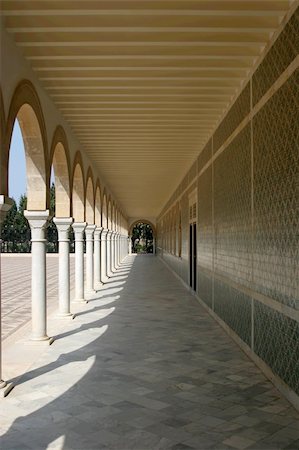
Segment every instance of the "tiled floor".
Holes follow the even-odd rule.
[[[118,272],[103,288],[97,298],[84,306],[74,321],[68,321],[52,346],[46,348],[43,354],[5,400],[0,403],[0,421],[3,431],[0,450],[53,449],[113,449],[122,450],[169,449],[176,450],[199,449],[299,449],[299,425],[297,413],[253,364],[159,260],[152,256],[128,257]]]
[[[30,320],[31,314],[31,254],[20,254],[16,255],[10,254],[1,254],[1,288],[2,310],[2,338],[5,339]],[[54,254],[47,254],[47,299],[48,313],[58,308],[58,256]],[[74,255],[71,255],[70,261],[71,277],[71,286],[73,289],[74,281]]]

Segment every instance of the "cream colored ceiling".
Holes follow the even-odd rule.
[[[17,1],[1,1],[7,28],[30,62],[46,90],[72,127],[87,154],[104,175],[109,185],[128,216],[156,216],[201,149],[217,122],[248,75],[254,63],[290,6],[290,1],[202,0],[125,0]]]

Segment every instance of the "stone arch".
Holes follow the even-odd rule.
[[[45,210],[49,204],[49,192],[47,180],[49,179],[50,169],[48,162],[48,155],[46,131],[45,123],[41,105],[36,91],[32,83],[28,80],[24,80],[18,84],[11,101],[7,119],[3,152],[3,163],[5,168],[3,181],[6,193],[8,192],[8,167],[10,146],[14,124],[17,118],[21,129],[25,149],[27,180],[27,210]]]
[[[114,232],[116,229],[116,206],[114,200],[112,203],[112,228]]]
[[[105,191],[105,189],[103,194],[102,209],[102,224],[103,228],[107,229],[108,227],[108,214],[107,207],[108,209],[107,200],[107,195]]]
[[[72,214],[75,222],[84,222],[85,218],[85,207],[84,203],[85,197],[85,191],[84,187],[85,185],[84,180],[84,176],[82,158],[80,153],[78,150],[75,156],[73,167],[72,180]]]
[[[102,225],[102,209],[101,192],[101,188],[100,183],[98,178],[96,183],[95,198],[95,225],[96,223],[97,227],[101,227]]]
[[[153,237],[156,238],[156,228],[154,224],[150,221],[147,219],[139,219],[137,220],[136,220],[130,225],[129,230],[129,235],[131,235],[134,227],[137,223],[144,223],[150,225],[153,231]]]
[[[92,170],[89,166],[87,173],[86,181],[86,190],[85,188],[86,196],[85,200],[86,216],[86,221],[89,225],[93,225],[94,224],[95,216],[95,199],[94,192],[95,194],[93,174]]]
[[[6,186],[5,184],[5,180],[8,179],[6,171],[7,170],[5,166],[5,161],[3,160],[4,152],[2,151],[4,147],[5,125],[5,113],[3,100],[2,91],[0,87],[0,146],[1,150],[0,155],[0,193],[7,196],[8,194],[8,182]]]
[[[68,145],[66,135],[62,127],[58,126],[54,133],[50,153],[50,160],[54,168],[55,180],[55,217],[69,217],[71,213],[71,205],[70,182],[70,162]]]
[[[108,200],[107,215],[107,221],[108,229],[111,230],[112,230],[112,202],[111,197],[110,195]]]

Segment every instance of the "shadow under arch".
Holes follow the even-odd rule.
[[[30,369],[21,379],[14,392],[30,383],[29,388],[30,392],[36,392],[36,396],[27,397],[27,414],[19,409],[20,414],[1,437],[1,445],[5,448],[36,448],[40,450],[46,450],[55,441],[62,438],[61,445],[52,448],[90,448],[91,443],[99,448],[106,447],[95,434],[99,428],[98,421],[100,417],[95,414],[95,408],[101,413],[101,408],[109,408],[112,403],[107,398],[113,395],[108,391],[108,384],[106,394],[102,391],[96,389],[95,379],[105,383],[112,377],[106,370],[106,364],[111,358],[109,345],[115,358],[121,363],[126,347],[126,343],[115,347],[118,334],[119,319],[117,314],[113,314],[121,304],[128,296],[120,292],[116,295],[104,295],[104,301],[99,300],[98,305],[78,317],[79,323],[75,329],[66,330],[57,336],[56,346],[52,347],[50,351],[52,356],[42,365]],[[86,419],[86,429],[79,428],[79,420],[89,411],[92,415],[92,421]],[[125,315],[129,312],[127,308],[124,304],[121,309]],[[107,353],[100,351],[101,347],[107,349]],[[51,377],[54,377],[54,387],[51,383]],[[115,344],[110,344],[113,339]],[[8,400],[13,397],[13,392]]]
[[[85,196],[85,216],[86,222],[90,225],[94,224],[95,216],[95,193],[94,180],[93,173],[91,167],[89,167],[87,173],[86,179]]]
[[[108,212],[107,195],[105,188],[103,192],[102,209],[102,226],[104,229],[108,229]]]
[[[84,222],[85,218],[85,187],[83,166],[81,154],[79,151],[77,151],[75,157],[73,165],[72,180],[72,215],[75,222]]]
[[[98,178],[96,182],[95,195],[95,223],[97,227],[101,227],[102,225],[102,209],[101,190],[101,186]]]
[[[55,178],[55,217],[69,217],[71,212],[71,203],[70,180],[70,163],[69,150],[66,135],[62,127],[58,126],[54,132],[50,153],[50,166],[53,165]]]
[[[3,176],[4,194],[8,195],[8,168],[11,139],[16,118],[19,123],[24,143],[26,160],[27,184],[27,210],[34,210],[39,211],[46,210],[49,205],[49,191],[47,181],[50,175],[50,167],[48,161],[48,151],[46,129],[45,122],[40,101],[37,93],[32,83],[28,80],[23,80],[18,85],[13,94],[10,105],[6,124],[3,151],[3,159],[2,164],[4,165]]]

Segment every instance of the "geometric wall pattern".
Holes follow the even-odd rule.
[[[280,75],[296,57],[299,53],[299,7],[298,7],[270,50],[265,57],[253,75],[252,79],[253,87],[253,104],[254,106],[267,91]]]
[[[255,117],[253,121],[254,175],[254,256],[254,289],[280,302],[299,310],[298,287],[298,272],[299,250],[298,240],[299,218],[299,199],[298,195],[299,171],[299,116],[298,112],[299,98],[299,71],[296,72],[288,80],[267,103]]]
[[[197,162],[197,175],[210,160],[210,163],[200,175],[194,178],[197,184],[197,258],[198,268],[197,295],[271,368],[272,372],[282,380],[299,396],[299,322],[260,302],[257,297],[263,293],[269,304],[277,302],[299,310],[298,262],[299,258],[298,232],[299,226],[299,69],[289,77],[276,93],[272,95],[259,111],[212,162],[211,157],[226,141],[250,111],[250,95],[254,104],[266,93],[273,83],[299,53],[299,10],[297,10],[262,62],[257,70],[198,157]],[[189,273],[189,241],[188,192],[177,198],[193,180],[194,164],[161,213],[161,218],[169,206],[179,201],[182,215],[183,252],[180,260],[173,255],[162,255],[187,284]]]
[[[267,363],[271,367],[272,371],[282,379],[299,395],[299,323],[274,310],[271,308],[256,301],[254,305],[254,352]]]

